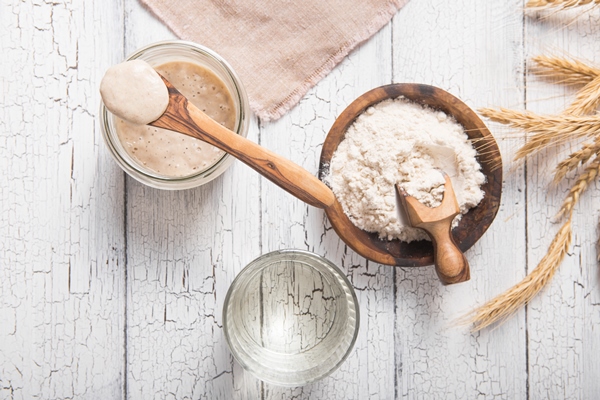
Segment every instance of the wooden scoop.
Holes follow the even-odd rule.
[[[448,175],[444,174],[445,178],[445,190],[442,202],[439,207],[431,208],[423,205],[415,198],[407,194],[400,184],[396,184],[396,188],[411,225],[425,230],[429,235],[433,243],[434,249],[434,261],[437,274],[442,283],[446,285],[463,282],[470,279],[470,272],[468,263],[464,255],[456,244],[452,235],[451,228],[453,219],[460,212],[451,181]]]

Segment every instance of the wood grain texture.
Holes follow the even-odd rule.
[[[518,166],[508,164],[523,138],[498,140],[504,159],[502,202],[494,224],[466,254],[471,267],[471,280],[460,285],[442,287],[433,268],[394,268],[365,260],[345,245],[334,231],[324,212],[301,202],[238,162],[218,179],[200,188],[178,192],[157,191],[124,176],[103,145],[96,117],[99,103],[97,89],[104,69],[144,45],[174,36],[135,0],[82,1],[0,0],[0,88],[0,166],[5,175],[0,187],[0,399],[336,399],[595,398],[600,391],[600,366],[595,356],[600,350],[599,324],[600,278],[594,246],[598,233],[598,184],[592,185],[575,210],[573,248],[548,288],[525,309],[499,328],[470,334],[467,327],[454,327],[454,319],[521,280],[538,263],[558,227],[549,223],[574,177],[549,191],[550,171],[561,155],[576,149],[555,149]],[[566,107],[573,91],[526,74],[527,58],[542,53],[567,53],[599,62],[600,12],[523,15],[523,1],[413,0],[382,30],[343,61],[288,114],[274,124],[253,121],[248,137],[316,174],[323,142],[337,115],[358,96],[372,88],[394,82],[416,82],[439,86],[474,108],[502,106],[551,113]],[[355,349],[340,369],[322,381],[299,388],[283,388],[261,383],[232,359],[222,333],[222,305],[230,283],[242,267],[261,254],[283,248],[301,248],[321,254],[339,266],[353,284],[360,304],[361,326]],[[508,137],[508,128],[487,123],[494,135]]]

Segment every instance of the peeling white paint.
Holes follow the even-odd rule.
[[[1,147],[0,167],[4,174],[1,188],[0,245],[0,398],[15,399],[50,398],[119,398],[123,394],[124,370],[124,289],[123,176],[104,150],[96,145],[101,139],[95,117],[98,107],[97,84],[103,69],[115,61],[114,45],[121,42],[120,33],[123,10],[118,7],[107,8],[89,2],[3,1],[0,6],[1,87],[0,114]],[[105,41],[97,41],[95,29],[108,31]]]

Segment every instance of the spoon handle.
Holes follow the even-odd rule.
[[[316,177],[302,167],[231,131],[212,119],[191,103],[163,77],[169,91],[169,104],[162,116],[150,125],[175,131],[194,137],[213,145],[230,154],[254,169],[268,179],[304,202],[315,207],[324,209],[333,205],[335,197],[332,191]]]

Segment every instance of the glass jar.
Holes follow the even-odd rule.
[[[247,137],[250,118],[249,104],[246,92],[240,80],[229,64],[215,52],[207,48],[192,42],[175,40],[159,42],[149,45],[138,50],[127,58],[127,60],[141,59],[153,66],[175,61],[184,61],[198,64],[210,70],[222,80],[232,96],[236,114],[236,121],[233,131],[242,136]],[[202,170],[191,175],[180,177],[174,177],[162,175],[145,167],[129,155],[118,136],[116,128],[116,117],[107,110],[103,103],[100,104],[101,126],[104,139],[113,157],[124,171],[132,177],[142,183],[155,188],[171,190],[186,189],[202,185],[214,179],[223,173],[234,161],[234,157],[226,153],[216,162]]]
[[[332,263],[319,255],[303,250],[280,250],[260,256],[240,272],[231,285],[225,299],[223,313],[223,327],[226,340],[233,355],[241,366],[259,379],[272,384],[291,387],[304,385],[327,376],[340,366],[350,353],[356,340],[359,329],[359,311],[358,302],[352,286],[344,274]]]

